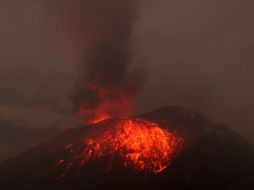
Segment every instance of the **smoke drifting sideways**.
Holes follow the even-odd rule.
[[[89,4],[92,17],[89,18],[91,23],[96,29],[90,39],[92,42],[86,57],[80,67],[80,76],[78,80],[73,98],[74,112],[81,118],[84,123],[94,123],[114,117],[126,117],[131,113],[134,107],[135,99],[142,88],[144,81],[144,73],[135,71],[130,69],[131,60],[133,51],[131,43],[131,35],[135,24],[136,12],[138,4],[136,0],[93,0],[88,3]]]

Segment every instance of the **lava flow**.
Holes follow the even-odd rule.
[[[163,129],[156,123],[141,119],[122,119],[108,127],[106,129],[102,134],[89,137],[79,145],[69,145],[67,148],[73,155],[70,161],[67,162],[67,167],[65,171],[60,177],[64,177],[72,168],[71,167],[75,165],[79,167],[79,169],[86,166],[90,161],[99,159],[108,158],[112,161],[116,158],[120,158],[123,166],[140,172],[158,174],[170,165],[172,159],[179,151],[183,143],[183,139],[165,129]],[[59,163],[59,165],[66,163],[62,160]]]

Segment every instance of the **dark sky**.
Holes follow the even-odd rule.
[[[144,0],[138,10],[138,16],[132,38],[135,51],[133,62],[133,67],[145,68],[147,75],[147,80],[143,91],[137,103],[137,113],[153,110],[152,109],[167,105],[180,105],[190,107],[216,120],[220,120],[226,123],[250,140],[254,142],[254,122],[253,118],[254,96],[254,23],[254,0]],[[77,121],[70,115],[71,109],[70,96],[78,76],[78,68],[81,55],[81,46],[85,45],[89,49],[90,34],[97,29],[90,29],[90,25],[82,19],[86,19],[90,22],[94,19],[84,17],[84,10],[80,9],[80,1],[56,0],[45,5],[45,1],[35,0],[22,1],[18,0],[2,0],[0,4],[0,56],[0,132],[1,136],[10,138],[0,138],[0,160],[33,145],[58,130],[77,125]]]

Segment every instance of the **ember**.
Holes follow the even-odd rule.
[[[70,147],[73,154],[74,152],[73,160],[70,161],[71,165],[74,163],[82,167],[89,161],[96,159],[101,159],[104,157],[108,157],[112,158],[119,157],[122,161],[124,167],[132,168],[134,170],[147,173],[158,174],[169,166],[172,159],[177,153],[183,143],[183,139],[172,133],[164,129],[160,128],[158,124],[142,119],[122,119],[112,126],[110,126],[100,135],[92,136],[85,140],[84,144],[80,145],[77,149],[73,151],[73,147]]]

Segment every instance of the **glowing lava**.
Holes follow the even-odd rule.
[[[111,158],[110,160],[114,160],[114,158],[120,158],[124,166],[141,172],[157,174],[169,166],[173,158],[179,151],[183,143],[183,139],[165,129],[160,128],[158,124],[142,119],[124,119],[112,124],[114,126],[108,126],[102,134],[87,138],[84,142],[81,149],[79,145],[76,150],[72,144],[68,148],[73,154],[73,160],[70,161],[71,165],[77,164],[81,167],[85,166],[88,162],[96,159]],[[63,164],[63,161],[59,162]]]

